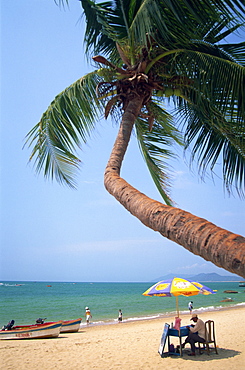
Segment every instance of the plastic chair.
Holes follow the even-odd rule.
[[[217,355],[218,353],[216,345],[215,334],[214,325],[214,321],[210,320],[209,320],[205,322],[205,342],[202,343],[203,345],[203,346],[202,350],[206,350],[209,356],[210,353],[211,348],[212,349],[216,350],[215,351]],[[199,351],[200,354],[201,352],[201,347],[200,345],[201,343],[198,343]],[[209,347],[209,343],[210,344],[213,343],[214,345],[214,347]]]

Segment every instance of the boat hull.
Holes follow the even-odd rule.
[[[63,333],[67,333],[78,332],[80,328],[80,323],[81,325],[82,318],[77,318],[79,319],[70,320],[66,320],[62,321],[62,324],[60,332]],[[52,324],[52,322],[49,322],[45,324]]]
[[[80,328],[80,326],[82,319],[80,318],[78,319],[66,321],[63,321],[62,324],[60,332],[63,333],[74,332],[78,332]]]
[[[1,330],[0,333],[0,340],[33,339],[48,338],[52,338],[57,337],[59,336],[62,324],[62,321],[59,321],[59,322],[35,325],[26,326],[18,327],[13,327],[13,329],[9,330]]]

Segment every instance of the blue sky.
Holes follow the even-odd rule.
[[[37,176],[32,166],[28,161],[30,151],[27,147],[23,148],[25,135],[39,120],[42,114],[56,95],[91,69],[84,56],[83,47],[83,22],[80,18],[81,12],[78,0],[70,1],[70,10],[59,9],[52,0],[41,0],[23,1],[9,0],[1,3],[1,159],[1,221],[0,280],[69,281],[148,281],[171,272],[178,276],[203,272],[216,272],[222,275],[229,275],[229,273],[196,256],[144,226],[107,193],[103,185],[103,174],[117,131],[117,126],[109,121],[101,120],[89,143],[81,152],[82,166],[78,178],[78,187],[75,191],[45,179],[41,175]],[[170,162],[174,169],[173,176],[172,197],[179,207],[206,219],[237,234],[244,234],[245,203],[237,197],[230,197],[224,193],[222,181],[217,177],[214,182],[208,177],[204,183],[198,178],[197,171],[191,173],[187,165],[182,159],[182,154],[179,150],[180,159]],[[134,137],[131,141],[122,171],[122,176],[135,187],[154,199],[161,200],[149,175]]]

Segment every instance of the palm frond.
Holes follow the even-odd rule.
[[[145,0],[140,3],[133,19],[130,25],[130,30],[136,43],[140,43],[146,46],[151,36],[160,46],[168,48],[174,48],[183,47],[188,44],[190,39],[203,39],[204,35],[217,24],[226,19],[226,27],[230,28],[243,21],[244,17],[244,10],[234,17],[234,3],[242,5],[242,1],[222,1],[217,1],[213,2],[206,0],[195,1],[175,0],[170,1],[166,0]]]
[[[221,52],[214,47],[213,55],[211,54],[212,48],[209,49],[209,54],[206,52],[187,50],[181,52],[174,56],[174,63],[177,67],[174,72],[178,75],[184,76],[193,82],[192,88],[199,92],[200,100],[200,105],[202,101],[202,95],[209,99],[216,108],[222,112],[227,111],[231,119],[240,122],[245,120],[245,93],[244,89],[245,73],[244,67],[228,59],[228,56],[221,58],[219,57]],[[171,61],[168,61],[169,65],[171,71]]]
[[[175,155],[168,149],[172,146],[174,142],[181,144],[180,134],[173,125],[172,117],[166,111],[162,109],[156,104],[152,102],[150,106],[151,111],[154,115],[155,120],[155,124],[152,131],[150,133],[149,130],[148,121],[142,118],[138,118],[135,125],[136,133],[140,149],[148,168],[152,178],[159,192],[166,204],[173,205],[173,201],[171,199],[169,194],[170,180],[170,168],[166,163],[167,159]]]
[[[245,41],[243,41],[243,42],[235,44],[220,44],[219,47],[227,53],[242,66],[245,67]]]
[[[178,85],[174,88],[182,87],[183,92],[182,98],[174,97],[173,98],[184,122],[186,131],[185,137],[186,147],[192,146],[192,159],[198,160],[200,170],[204,174],[209,167],[213,170],[217,162],[222,158],[223,164],[223,174],[224,182],[228,190],[232,190],[232,183],[236,187],[239,194],[243,194],[245,186],[244,181],[245,170],[244,166],[245,156],[245,91],[244,87],[245,75],[245,70],[243,66],[236,63],[230,55],[217,46],[204,42],[193,41],[191,50],[179,50],[172,59],[168,59],[168,65],[165,69],[165,73],[169,71],[168,75],[185,76],[190,84],[181,83],[181,77]],[[239,49],[245,51],[241,44]],[[170,83],[168,78],[165,83]]]
[[[124,21],[125,21],[121,7],[122,4],[112,4],[116,2],[111,1],[107,1],[99,3],[93,0],[80,0],[83,8],[83,13],[86,18],[85,42],[87,54],[91,53],[98,54],[102,53],[107,56],[115,53],[116,47],[116,42],[121,39],[127,37],[127,26]]]
[[[215,0],[212,2],[215,8],[216,6],[222,14],[223,12],[226,16],[232,13],[233,14],[235,14],[237,18],[241,19],[245,19],[244,18],[245,13],[244,0]],[[210,4],[211,5],[209,0],[205,1],[205,2]]]
[[[207,34],[202,38],[206,41],[213,44],[216,44],[222,40],[224,40],[231,35],[236,33],[242,26],[243,25],[239,23],[231,27],[229,25],[229,20],[225,18],[221,18],[219,22],[212,23],[211,25],[207,24],[208,30]]]
[[[240,197],[244,195],[245,185],[245,129],[244,122],[234,122],[229,120],[229,116],[220,111],[207,99],[202,96],[202,101],[200,98],[196,99],[195,95],[191,94],[190,101],[178,107],[178,112],[182,121],[185,126],[185,140],[186,148],[192,147],[192,161],[197,158],[200,171],[204,175],[208,167],[214,172],[216,164],[222,161],[223,175],[224,183],[228,191],[232,191],[232,186],[234,184]]]
[[[58,182],[64,183],[75,188],[75,181],[74,176],[80,161],[78,157],[74,154],[76,147],[80,147],[81,142],[86,143],[94,126],[95,122],[99,119],[103,107],[96,97],[96,87],[101,78],[95,71],[85,76],[77,81],[58,95],[55,98],[41,118],[40,122],[27,134],[26,141],[30,147],[34,144],[30,159],[35,158],[35,166],[38,173],[44,168],[44,175],[47,177],[56,178]]]

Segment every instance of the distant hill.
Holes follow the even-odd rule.
[[[243,279],[237,275],[231,276],[233,275],[225,275],[225,276],[217,274],[218,273],[201,273],[191,278],[200,281],[206,281],[204,282],[213,281],[217,281],[215,282],[222,281],[240,281]]]
[[[202,282],[215,282],[228,281],[232,282],[233,281],[238,282],[242,280],[242,278],[237,275],[220,275],[216,273],[201,273],[193,276],[191,275],[186,275],[170,274],[160,277],[157,278],[153,280],[155,282],[163,280],[171,279],[176,276],[191,280],[194,280]]]

